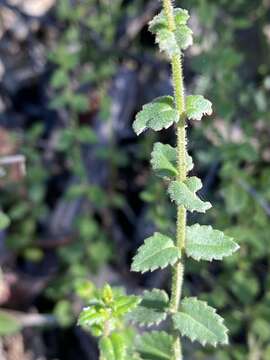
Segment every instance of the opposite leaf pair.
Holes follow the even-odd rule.
[[[206,303],[195,298],[184,298],[181,303],[181,310],[177,313],[172,315],[172,318],[175,330],[180,332],[181,335],[185,335],[193,341],[196,340],[205,346],[206,342],[215,346],[219,342],[225,344],[228,342],[227,330],[223,324],[223,320],[220,316],[216,314],[215,309],[207,305]],[[134,310],[129,314],[128,319],[143,326],[147,326],[158,325],[160,322],[165,320],[170,313],[169,297],[165,291],[157,289],[153,289],[152,291],[145,291],[142,300],[135,310]]]
[[[142,110],[137,114],[136,119],[133,125],[134,130],[138,136],[147,129],[151,129],[157,131],[168,128],[175,123],[178,123],[180,119],[180,115],[179,111],[175,107],[174,102],[174,98],[171,96],[163,96],[157,98],[150,103],[146,105],[144,105]],[[185,114],[188,119],[201,120],[202,116],[205,114],[211,115],[212,111],[212,106],[210,101],[206,100],[203,96],[199,95],[191,95],[187,96],[186,103],[186,109]]]
[[[210,226],[196,224],[187,227],[185,249],[187,256],[191,257],[196,260],[206,260],[210,261],[215,260],[222,260],[223,257],[231,255],[240,248],[230,237],[224,235],[224,233],[218,230],[215,230]],[[139,248],[136,256],[134,257],[132,265],[132,271],[140,272],[153,271],[159,268],[162,269],[169,265],[174,265],[177,260],[181,257],[181,252],[175,245],[173,240],[169,237],[156,232],[154,235],[145,240],[144,244]]]

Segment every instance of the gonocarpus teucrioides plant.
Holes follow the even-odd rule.
[[[153,168],[168,184],[168,195],[177,207],[176,239],[172,239],[165,234],[157,233],[145,240],[133,260],[132,271],[140,272],[153,271],[159,268],[172,267],[172,288],[170,297],[165,291],[157,289],[145,292],[141,302],[131,314],[130,319],[143,325],[149,325],[158,324],[167,318],[171,319],[172,329],[169,333],[161,332],[149,332],[141,336],[137,350],[141,359],[166,359],[179,360],[183,359],[180,336],[185,336],[204,345],[209,344],[214,346],[228,343],[227,329],[223,323],[223,319],[217,314],[216,310],[203,301],[193,297],[181,299],[184,271],[184,255],[191,257],[196,260],[220,260],[224,257],[232,254],[238,249],[238,245],[229,237],[209,226],[196,224],[187,227],[187,211],[204,213],[211,208],[211,204],[200,199],[196,193],[202,188],[201,180],[197,177],[187,175],[193,167],[192,158],[188,155],[187,150],[186,128],[188,120],[201,120],[204,114],[210,115],[212,111],[212,104],[202,96],[196,95],[185,96],[182,66],[182,51],[192,44],[192,30],[186,25],[189,18],[187,10],[173,8],[172,0],[163,0],[163,10],[150,23],[150,31],[154,34],[161,51],[166,53],[171,62],[174,96],[161,96],[145,106],[137,115],[133,126],[137,136],[148,129],[158,131],[175,125],[177,134],[177,144],[176,148],[166,144],[156,143],[152,153],[151,163]]]
[[[192,44],[192,32],[186,24],[189,18],[188,11],[181,9],[174,9],[171,0],[163,0],[163,9],[150,23],[150,31],[154,34],[161,51],[167,55],[171,62],[174,96],[162,96],[143,106],[142,110],[137,114],[133,127],[137,135],[148,129],[157,131],[168,128],[172,125],[176,126],[177,144],[175,148],[167,144],[158,143],[154,144],[151,160],[153,169],[168,185],[168,195],[177,207],[176,239],[157,232],[147,239],[139,249],[132,262],[132,271],[144,273],[169,266],[172,268],[172,288],[170,296],[163,290],[157,289],[144,292],[141,298],[134,296],[117,296],[107,285],[103,290],[101,295],[90,302],[90,306],[85,308],[81,314],[79,323],[88,328],[100,338],[100,360],[182,360],[181,336],[185,336],[204,345],[209,344],[214,346],[228,343],[227,329],[223,323],[223,319],[205,302],[193,297],[182,298],[182,289],[184,273],[184,255],[197,260],[219,260],[234,253],[238,248],[237,244],[229,237],[209,226],[196,224],[187,227],[187,211],[205,213],[211,206],[210,202],[205,202],[196,194],[202,187],[201,180],[195,176],[188,176],[193,167],[193,162],[187,151],[186,127],[188,120],[201,120],[204,114],[210,115],[212,111],[212,104],[202,96],[198,95],[185,96],[182,66],[182,51]],[[139,337],[134,350],[128,348],[131,344],[124,335],[121,321],[124,314],[132,321],[144,326],[157,325],[169,318],[172,330],[146,332]],[[121,310],[119,315],[119,305]]]

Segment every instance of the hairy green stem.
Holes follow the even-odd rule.
[[[185,105],[184,86],[182,64],[181,56],[174,55],[171,62],[172,68],[172,73],[174,92],[175,104],[180,115],[180,119],[177,128],[177,140],[178,174],[178,181],[184,181],[187,176],[187,162],[186,138],[185,109]],[[173,312],[178,312],[182,290],[184,271],[184,266],[182,261],[178,261],[176,265],[174,266],[172,274],[171,310]],[[176,244],[182,253],[185,246],[186,222],[186,210],[182,205],[177,208]],[[171,0],[163,0],[163,6],[167,18],[169,30],[174,32],[175,28],[174,11]],[[175,336],[173,351],[174,355],[173,360],[182,360],[183,356],[182,357],[181,342],[179,336]]]
[[[173,360],[178,359],[176,360],[180,359],[182,360],[182,352],[181,343],[180,339],[178,335],[175,335],[174,339],[173,348],[173,352],[174,356]]]

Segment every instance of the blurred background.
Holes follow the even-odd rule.
[[[165,185],[153,175],[149,165],[150,153],[155,140],[175,144],[174,129],[158,133],[150,132],[137,138],[131,129],[134,116],[143,104],[160,95],[171,93],[170,68],[165,57],[159,53],[152,36],[147,29],[147,22],[159,11],[159,0],[0,0],[0,201],[2,212],[0,218],[0,317],[0,360],[98,360],[96,340],[76,325],[78,315],[93,286],[103,286],[105,282],[125,288],[128,293],[141,291],[150,287],[169,288],[170,274],[164,270],[142,276],[130,272],[130,261],[138,246],[155,230],[170,233],[174,233],[175,209],[168,201]],[[213,209],[199,218],[200,222],[222,229],[242,246],[238,253],[222,262],[205,263],[187,262],[184,294],[199,296],[218,308],[230,330],[230,347],[204,350],[188,342],[184,344],[191,359],[234,360],[270,360],[270,354],[270,121],[270,0],[181,0],[174,3],[189,10],[196,44],[185,53],[184,68],[187,93],[203,94],[213,102],[214,114],[189,127],[189,151],[195,162],[194,173],[202,178],[204,185],[201,195],[212,202]],[[189,217],[191,223],[198,220],[196,214]]]

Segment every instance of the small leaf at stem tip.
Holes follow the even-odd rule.
[[[164,331],[161,332],[155,331],[151,332],[147,332],[142,335],[138,338],[136,346],[136,350],[139,354],[142,360],[171,360],[173,355],[172,351],[173,347],[173,337]]]
[[[191,226],[187,227],[186,248],[185,248],[187,256],[191,257],[198,261],[201,260],[206,260],[210,261],[215,260],[222,260],[223,257],[231,255],[239,249],[239,246],[233,240],[233,239],[227,236],[222,232],[218,230],[215,230],[210,226],[196,224]]]
[[[195,177],[192,177],[183,182],[178,181],[174,181],[170,183],[168,190],[169,195],[172,201],[176,202],[177,206],[184,206],[187,210],[192,212],[195,211],[203,213],[207,210],[213,206],[208,202],[204,202],[194,193],[201,188],[201,181]]]
[[[176,261],[180,258],[181,254],[179,249],[175,246],[173,240],[166,236],[159,233],[154,233],[154,235],[146,239],[143,245],[139,248],[137,253],[133,259],[131,270],[136,272],[140,272],[153,271],[159,268],[163,269],[169,265],[174,265]]]
[[[166,319],[169,302],[169,298],[166,292],[162,290],[156,289],[151,290],[153,291],[144,291],[141,303],[127,316],[127,319],[133,322],[135,322],[141,325],[145,325],[150,326],[154,324],[158,325],[162,321]]]
[[[175,8],[174,10],[175,20],[176,25],[180,26],[181,25],[185,25],[189,19],[191,17],[186,9],[179,8]]]
[[[159,14],[154,17],[149,23],[149,31],[155,34],[162,28],[167,27],[167,21],[166,16],[164,11],[162,10]],[[189,15],[188,11],[186,9],[176,8],[178,9],[174,9],[175,21],[176,25],[180,26],[181,25],[186,25],[187,22],[190,16]]]
[[[187,48],[193,44],[193,36],[192,38],[193,33],[191,29],[186,25],[180,25],[176,27],[175,34],[176,40],[178,45],[180,49],[186,50]]]
[[[180,51],[175,34],[167,29],[162,29],[157,32],[156,37],[156,41],[160,47],[160,51],[164,51],[170,58],[174,56],[175,55],[180,55]]]
[[[177,167],[177,149],[167,144],[163,144],[158,142],[154,144],[153,150],[151,154],[151,163],[154,171],[156,171],[157,175],[163,178],[171,178],[177,176],[178,172]],[[193,162],[192,157],[187,154],[187,169],[188,171],[192,170],[194,165]]]
[[[206,302],[198,300],[197,298],[185,298],[181,303],[181,311],[173,315],[173,321],[175,329],[179,331],[183,335],[189,337],[191,341],[198,341],[204,346],[208,344],[215,346],[219,343],[224,344],[228,344],[228,340],[227,329],[223,323],[223,318],[217,314],[215,309],[209,306]]]
[[[190,119],[196,120],[200,121],[204,115],[211,115],[212,113],[212,104],[211,102],[200,95],[191,95],[186,97],[186,114],[189,120]]]
[[[175,55],[180,55],[181,51],[187,49],[193,42],[192,31],[186,24],[189,18],[188,11],[183,9],[177,8],[179,9],[174,9],[175,27],[175,31],[170,31],[169,28],[166,16],[164,11],[162,11],[150,21],[149,25],[149,29],[152,33],[156,35],[156,42],[159,44],[160,50],[165,52],[170,58]]]
[[[169,96],[163,96],[156,99],[150,103],[143,106],[142,110],[138,113],[135,120],[133,124],[133,128],[137,135],[141,134],[144,131],[149,128],[158,131],[170,127],[173,123],[177,123],[179,120],[179,112],[175,109],[173,97]]]

